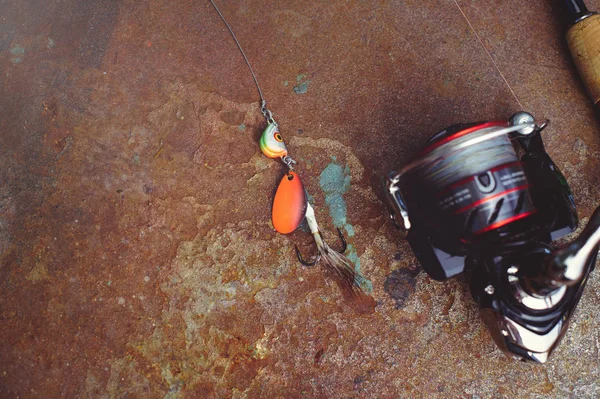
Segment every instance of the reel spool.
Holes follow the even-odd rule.
[[[488,122],[469,126],[457,125],[435,136],[432,143],[417,155],[417,159],[428,158],[427,162],[419,163],[403,173],[405,177],[401,188],[409,208],[417,210],[438,233],[458,237],[462,243],[469,242],[487,233],[534,214],[535,210],[528,192],[529,184],[515,150],[508,135],[495,136],[472,145],[461,147],[467,142],[483,139],[489,134],[509,126],[504,122]]]
[[[563,249],[553,248],[550,242],[576,230],[578,221],[572,194],[564,177],[544,149],[541,134],[548,122],[538,123],[529,113],[521,112],[512,116],[509,121],[484,122],[454,125],[432,136],[424,148],[400,172],[391,172],[385,181],[386,194],[391,210],[391,217],[409,243],[423,268],[432,278],[443,281],[465,271],[471,275],[471,291],[483,310],[490,329],[499,346],[514,356],[539,362],[545,362],[567,328],[568,320],[582,293],[589,274],[594,266],[600,240],[600,207],[579,238]]]

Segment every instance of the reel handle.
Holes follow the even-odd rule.
[[[578,238],[566,247],[554,252],[548,263],[547,270],[547,277],[551,285],[557,288],[564,286],[571,286],[580,282],[585,275],[589,264],[592,257],[597,254],[600,241],[600,207],[598,207],[590,218],[589,222]]]

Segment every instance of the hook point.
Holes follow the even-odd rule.
[[[309,262],[305,261],[303,258],[297,245],[295,245],[295,251],[298,259],[301,264],[308,267],[314,266],[319,261],[321,256],[320,253],[315,257],[313,261]]]

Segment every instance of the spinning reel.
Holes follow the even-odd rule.
[[[578,220],[573,198],[566,180],[544,149],[541,134],[548,122],[536,122],[531,114],[521,112],[512,116],[508,122],[491,122],[454,125],[434,135],[423,150],[399,172],[391,172],[386,179],[386,194],[391,210],[391,217],[409,243],[423,268],[432,278],[442,281],[464,272],[470,273],[472,297],[479,303],[492,335],[502,349],[519,358],[545,363],[566,330],[570,317],[580,298],[588,276],[594,267],[600,240],[600,207],[596,210],[580,236],[568,246],[559,249],[552,246],[551,242],[577,229]]]

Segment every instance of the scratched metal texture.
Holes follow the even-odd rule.
[[[310,253],[310,238],[304,230],[285,237],[276,233],[269,222],[271,200],[283,167],[259,153],[258,139],[264,125],[252,80],[229,35],[208,2],[187,0],[134,1],[130,0],[4,0],[0,6],[0,396],[8,398],[86,397],[91,398],[378,398],[599,397],[600,278],[594,273],[566,337],[547,366],[526,365],[503,356],[489,337],[463,279],[437,283],[425,275],[384,214],[379,189],[379,176],[402,165],[434,132],[452,123],[510,117],[519,107],[452,0],[353,1],[221,1],[220,5],[246,50],[316,208],[327,239],[333,241],[335,224],[343,228],[351,245],[350,254],[372,285],[373,307],[353,307],[319,267],[303,268],[294,258],[293,243]],[[583,220],[600,204],[600,125],[578,79],[564,41],[564,12],[557,0],[459,1],[526,110],[553,123],[544,133],[549,151],[570,182]],[[589,1],[590,8],[600,9],[600,0]]]

